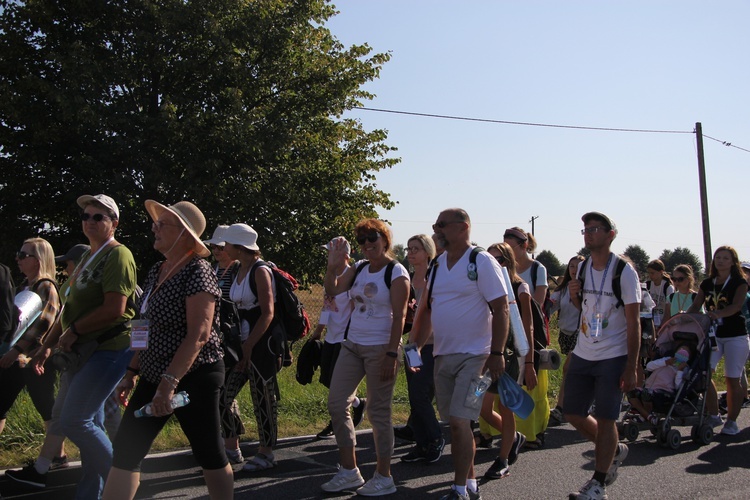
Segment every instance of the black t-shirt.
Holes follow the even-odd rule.
[[[746,283],[744,279],[732,276],[726,283],[714,283],[715,278],[707,278],[701,282],[700,287],[704,294],[704,305],[707,312],[712,311],[721,310],[732,304],[738,287]],[[722,324],[717,328],[716,336],[720,338],[726,338],[747,335],[744,318],[739,310],[738,312],[731,316],[722,318]]]

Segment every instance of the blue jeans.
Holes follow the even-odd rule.
[[[410,414],[407,425],[413,430],[416,444],[424,449],[431,443],[439,440],[442,436],[441,428],[435,414],[433,403],[435,394],[433,344],[425,344],[421,350],[423,365],[418,372],[412,372],[406,367],[406,376],[408,387],[408,393],[410,405]]]
[[[53,421],[49,431],[54,434],[67,436],[80,449],[83,474],[76,491],[76,499],[89,500],[100,498],[104,484],[112,464],[112,444],[103,427],[104,417],[104,403],[124,374],[133,352],[127,349],[117,351],[96,351],[78,372],[72,374],[65,372],[62,377],[67,379],[61,386],[56,404],[60,409],[60,419]],[[63,386],[67,389],[64,393]]]

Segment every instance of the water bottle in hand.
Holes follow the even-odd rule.
[[[173,395],[171,401],[171,405],[172,409],[174,409],[186,406],[190,401],[188,395],[185,391],[181,391]],[[149,403],[134,412],[134,416],[137,418],[145,417],[149,417],[153,415],[152,408],[152,403]]]
[[[482,376],[475,381],[473,381],[469,389],[465,402],[465,406],[470,407],[475,407],[483,398],[484,394],[490,386],[492,382],[492,378],[488,370]]]

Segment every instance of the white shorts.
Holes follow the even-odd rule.
[[[740,378],[750,351],[750,340],[746,334],[742,336],[725,338],[716,338],[718,349],[711,352],[711,367],[714,371],[721,358],[725,356],[725,377],[730,378]]]

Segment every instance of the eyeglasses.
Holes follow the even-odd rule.
[[[157,220],[152,223],[152,226],[156,228],[157,230],[161,230],[163,226],[182,227],[178,224],[174,224],[165,222],[161,220]]]
[[[673,276],[672,279],[673,281],[677,283],[681,283],[685,281],[688,278],[684,277],[677,277]]]
[[[432,225],[433,230],[442,229],[451,224],[465,222],[463,221],[439,221]]]
[[[209,244],[208,247],[211,250],[224,250],[224,246],[223,245]]]
[[[588,234],[592,234],[600,231],[603,232],[607,232],[610,230],[603,227],[597,226],[593,226],[595,227],[590,227],[582,229],[581,232],[582,235]]]
[[[407,253],[417,253],[423,250],[423,249],[419,247],[414,246],[412,247],[407,247]]]
[[[359,245],[364,245],[366,241],[372,243],[376,242],[380,237],[380,233],[376,232],[375,232],[364,235],[360,235],[356,237],[356,240]]]
[[[98,213],[94,214],[85,213],[85,212],[80,215],[81,220],[85,222],[91,219],[96,222],[100,222],[106,219],[111,220],[113,220],[109,216],[102,214]]]
[[[35,255],[22,251],[18,251],[16,254],[16,259],[20,261],[25,259],[28,257],[36,257]]]

